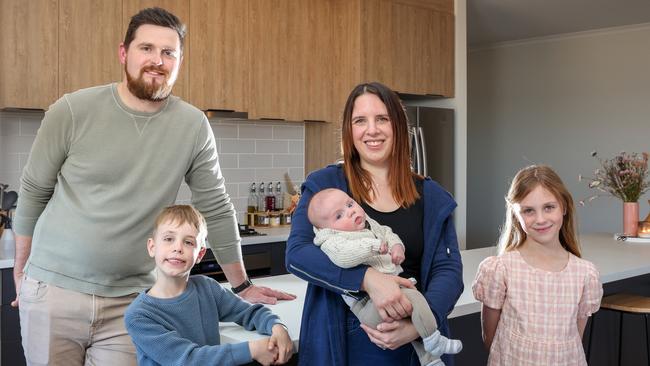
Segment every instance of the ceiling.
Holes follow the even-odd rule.
[[[467,0],[467,43],[469,48],[482,47],[496,43],[518,40],[612,27],[637,24],[650,22],[650,0]]]

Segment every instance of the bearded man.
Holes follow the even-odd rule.
[[[124,311],[137,294],[152,286],[154,262],[147,256],[146,241],[152,230],[155,217],[164,207],[173,204],[183,178],[192,191],[192,204],[205,216],[208,226],[208,240],[231,285],[240,290],[239,295],[252,302],[274,303],[278,299],[293,299],[292,295],[252,285],[248,279],[243,265],[235,212],[227,194],[218,162],[215,140],[208,120],[200,110],[170,94],[182,62],[185,27],[176,16],[160,8],[148,8],[132,17],[123,42],[119,47],[119,58],[125,69],[122,82],[84,89],[65,95],[53,104],[46,112],[21,179],[21,189],[15,218],[16,250],[14,273],[17,297],[12,305],[19,306],[22,341],[28,365],[136,365],[135,350],[123,322]]]

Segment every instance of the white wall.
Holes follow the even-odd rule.
[[[466,30],[466,0],[455,0],[455,98],[431,100],[405,101],[406,105],[450,108],[455,110],[455,149],[454,153],[455,175],[454,195],[458,206],[454,214],[455,223],[460,249],[466,249],[467,213],[467,97],[467,53]]]
[[[468,207],[467,212],[468,248],[482,247],[495,243],[505,210],[503,198],[511,179],[519,168],[534,163],[550,164],[560,175],[576,200],[589,196],[592,192],[576,180],[579,173],[588,174],[598,167],[596,160],[589,155],[592,150],[597,150],[601,156],[609,157],[620,151],[650,151],[650,23],[632,27],[614,28],[518,42],[470,51],[468,58]],[[578,210],[580,232],[617,232],[621,230],[622,204],[614,198],[603,197]],[[641,201],[641,218],[645,217],[649,209],[646,196]]]

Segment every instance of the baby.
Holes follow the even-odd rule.
[[[393,233],[390,227],[381,225],[367,216],[359,204],[344,192],[338,189],[331,188],[322,190],[313,196],[308,207],[308,217],[314,228],[315,235],[314,243],[324,251],[332,262],[343,268],[350,268],[362,264],[370,266],[383,273],[397,275],[403,270],[400,265],[405,259],[405,248],[399,237]],[[435,318],[424,296],[415,289],[402,288],[404,295],[409,299],[413,308],[411,319],[423,341],[412,342],[422,365],[444,365],[439,357],[443,354],[457,354],[462,348],[462,343],[458,340],[451,340],[440,334]],[[374,328],[383,321],[369,296],[359,300],[342,294],[344,300],[362,323]]]

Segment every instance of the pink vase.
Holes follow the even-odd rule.
[[[638,229],[639,213],[639,206],[638,202],[623,202],[623,234],[627,236],[637,236]]]

